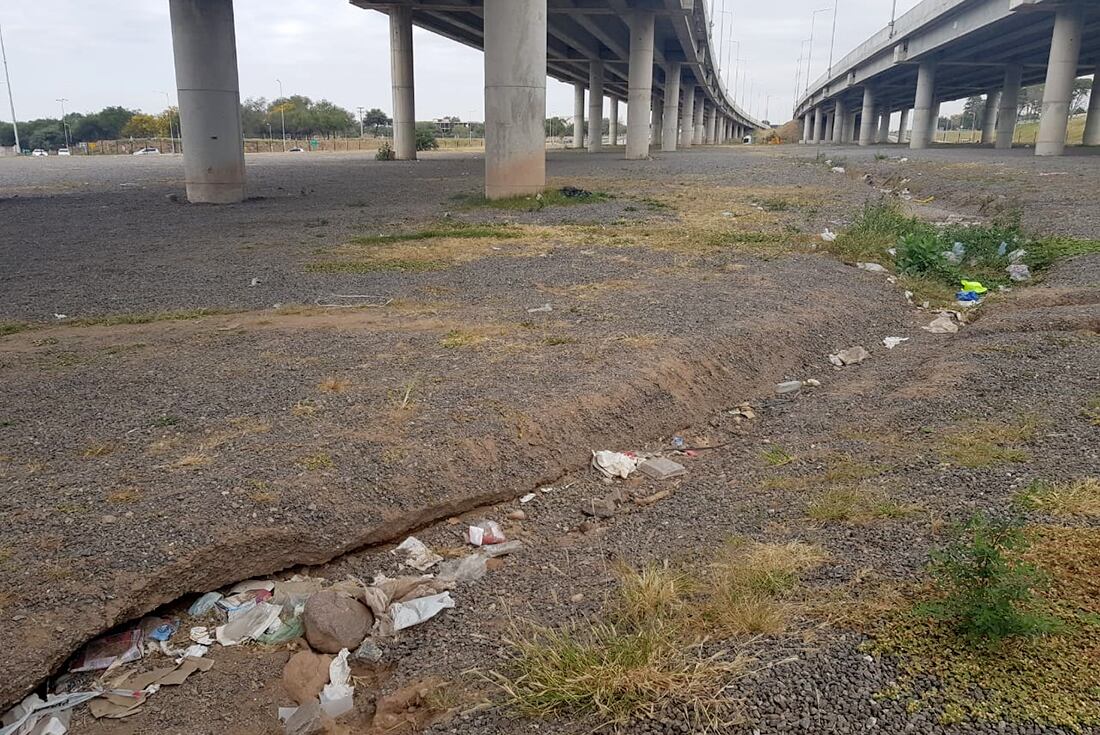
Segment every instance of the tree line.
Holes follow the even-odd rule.
[[[23,148],[56,149],[66,145],[66,133],[71,144],[131,138],[166,138],[180,136],[178,108],[170,107],[154,115],[118,106],[111,106],[94,113],[67,113],[64,118],[43,118],[19,122],[20,143]],[[300,94],[269,101],[262,98],[247,98],[240,107],[244,138],[281,137],[284,123],[286,135],[294,138],[347,136],[360,135],[360,122],[353,113],[326,100],[315,101]],[[381,109],[373,108],[363,114],[362,131],[378,135],[390,135],[393,122]],[[11,147],[15,141],[12,123],[0,122],[0,146]]]

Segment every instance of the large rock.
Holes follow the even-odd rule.
[[[354,651],[368,634],[373,624],[373,616],[369,609],[359,602],[333,590],[324,590],[311,595],[306,603],[303,615],[303,621],[307,641],[317,651],[334,654],[345,648]]]
[[[284,667],[283,674],[283,685],[288,696],[300,705],[317,700],[322,689],[330,680],[330,667],[333,657],[329,655],[320,655],[310,651],[300,651],[290,658]]]

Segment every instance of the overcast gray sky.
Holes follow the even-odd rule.
[[[19,119],[59,115],[58,98],[67,97],[66,110],[91,111],[115,104],[151,112],[165,108],[165,90],[176,101],[167,0],[37,0],[33,3],[0,0],[0,24],[3,30]],[[378,107],[390,112],[387,17],[377,12],[360,10],[344,0],[235,0],[241,97],[277,97],[280,78],[286,93],[325,98],[347,108]],[[751,0],[698,0],[732,12],[733,31],[726,25],[725,40],[740,40],[740,52],[755,91],[751,112],[763,117],[767,95],[772,95],[768,111],[771,120],[788,120],[792,106],[797,61],[811,32],[811,11],[829,8],[816,16],[812,77],[822,74],[828,62],[833,0],[789,0],[776,4]],[[414,33],[418,120],[454,115],[464,119],[482,120],[483,64],[481,53],[419,29]],[[889,22],[892,0],[839,0],[835,53],[839,58]],[[572,88],[551,80],[548,85],[548,114],[571,115]],[[897,0],[899,16],[920,0]],[[719,37],[719,19],[730,23],[730,15],[716,14],[715,37]],[[0,121],[10,117],[6,104],[0,106]]]

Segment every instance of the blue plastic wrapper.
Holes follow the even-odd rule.
[[[980,301],[981,296],[977,293],[972,291],[960,291],[956,293],[956,298],[958,301],[969,302],[976,302]]]
[[[209,592],[203,595],[190,606],[188,610],[189,615],[195,617],[200,616],[211,610],[223,596],[220,592]]]

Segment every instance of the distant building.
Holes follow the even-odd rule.
[[[460,118],[452,116],[436,119],[434,122],[437,135],[443,136],[445,137],[451,135],[455,127],[461,124]]]

